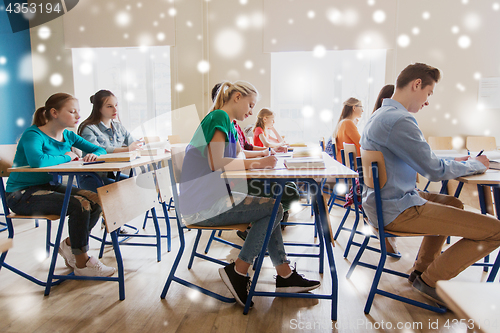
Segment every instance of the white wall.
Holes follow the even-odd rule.
[[[311,47],[321,42],[329,50],[336,46],[328,36],[335,36],[336,31],[342,31],[342,41],[356,41],[364,30],[377,29],[387,40],[387,44],[394,49],[388,51],[388,60],[386,68],[386,83],[393,83],[398,72],[411,62],[426,62],[441,69],[444,76],[430,101],[431,105],[420,112],[417,118],[425,135],[482,135],[488,132],[500,141],[500,133],[495,126],[500,120],[499,109],[480,111],[476,109],[478,83],[473,76],[477,71],[484,77],[500,76],[500,45],[498,41],[500,29],[500,11],[492,8],[499,0],[463,1],[459,0],[419,1],[398,0],[392,1],[381,0],[349,2],[349,9],[359,14],[357,23],[349,27],[340,27],[324,21],[324,15],[332,6],[344,12],[347,8],[341,0],[320,1],[300,0],[175,0],[174,5],[177,12],[175,19],[175,45],[172,49],[172,94],[173,108],[195,104],[201,116],[209,109],[210,91],[214,84],[224,79],[234,80],[241,79],[253,83],[261,93],[262,98],[255,109],[270,105],[270,54],[266,52],[266,27],[272,22],[274,27],[288,34],[290,40],[304,41],[289,45],[289,50],[302,51],[311,51]],[[63,37],[58,35],[51,43],[50,56],[47,52],[46,60],[49,66],[49,73],[66,71],[67,61],[72,55],[63,49]],[[46,99],[51,92],[60,90],[69,92],[73,91],[71,70],[64,77],[64,83],[56,88],[50,85],[48,77],[35,83],[36,101],[38,105]],[[276,17],[264,17],[265,6],[280,4],[284,14],[293,15],[295,27],[290,32],[288,21],[278,21]],[[167,11],[172,5],[172,0],[154,1],[158,11]],[[210,72],[203,74],[197,71],[197,63],[202,60],[209,60]],[[380,9],[386,13],[386,20],[380,24],[373,23],[373,14]],[[470,48],[460,48],[456,42],[461,35],[467,35],[471,41]],[[402,34],[408,35],[410,44],[405,47],[398,46],[398,37]],[[53,29],[62,35],[62,25],[56,26],[58,19],[48,24],[54,24]],[[34,51],[39,41],[34,28],[32,32]],[[315,19],[307,18],[308,7],[315,12]],[[183,83],[184,91],[175,91],[176,83]],[[454,35],[450,30],[456,25],[460,32]],[[254,65],[250,68],[244,67],[248,60]],[[422,18],[424,11],[429,13],[429,19]],[[254,122],[253,118],[245,120],[244,125]],[[464,87],[464,91],[457,89],[457,83]],[[111,16],[108,24],[116,24]],[[412,32],[415,27],[419,30],[417,35]],[[56,55],[60,55],[62,59],[56,61]],[[152,25],[150,19],[144,26]],[[383,27],[394,25],[389,30]]]

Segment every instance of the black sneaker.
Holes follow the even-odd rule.
[[[408,282],[411,284],[413,284],[413,283],[417,277],[422,275],[422,272],[415,270],[413,270],[410,274],[408,278]]]
[[[287,226],[282,223],[287,223],[289,216],[289,212],[287,211],[285,211],[282,220],[280,221],[281,225],[281,230],[283,231],[285,228]]]
[[[420,276],[417,276],[412,285],[414,289],[420,293],[423,296],[441,305],[446,305],[446,304],[437,293],[435,288],[431,287],[424,282],[421,278]]]
[[[276,292],[297,293],[301,293],[313,290],[319,287],[322,284],[318,281],[305,279],[304,277],[296,272],[296,268],[294,268],[291,276],[285,279],[277,274],[276,281]]]
[[[248,232],[249,228],[246,229],[248,230],[243,231],[243,232],[239,230],[236,231],[237,236],[241,238],[244,242],[245,241],[247,236],[248,236]]]
[[[219,274],[225,284],[238,303],[243,306],[245,306],[247,299],[248,293],[248,289],[250,285],[250,277],[248,276],[245,277],[239,274],[235,270],[235,264],[234,262],[222,268],[219,268]],[[250,307],[253,307],[253,303],[252,301]]]

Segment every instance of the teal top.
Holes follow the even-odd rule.
[[[17,149],[13,163],[13,167],[28,166],[35,168],[57,165],[71,161],[71,156],[65,154],[70,151],[73,146],[87,153],[93,153],[96,155],[102,155],[107,153],[104,149],[90,143],[73,132],[64,129],[62,142],[55,140],[44,133],[35,125],[33,125],[25,130],[18,144]],[[48,173],[36,172],[12,172],[9,176],[7,183],[6,192],[12,192],[30,187],[31,186],[49,183],[54,178]]]

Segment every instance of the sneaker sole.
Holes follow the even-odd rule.
[[[116,270],[112,270],[114,271],[110,274],[106,275],[91,275],[79,274],[75,268],[74,274],[76,275],[74,276],[79,276],[96,277],[109,277],[115,274]]]
[[[317,285],[308,287],[276,287],[276,292],[291,293],[303,293],[316,289],[322,285],[320,284]]]
[[[245,305],[238,296],[231,283],[230,280],[223,267],[218,269],[219,273],[219,274],[224,283],[231,293],[237,302],[239,304],[244,307]]]
[[[419,293],[419,294],[428,299],[442,306],[446,306],[446,304],[442,301],[436,299],[430,295],[427,295],[429,294],[423,292],[412,285],[413,289]]]

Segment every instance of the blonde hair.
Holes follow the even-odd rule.
[[[354,107],[355,106],[361,102],[361,101],[353,97],[352,97],[348,99],[343,103],[343,108],[338,122],[334,131],[333,134],[332,138],[335,140],[337,136],[338,130],[340,124],[344,119],[349,118],[351,117],[353,113]]]
[[[223,81],[218,89],[217,94],[215,98],[214,103],[210,111],[210,112],[215,110],[220,109],[230,100],[233,93],[239,92],[244,97],[255,94],[258,99],[259,93],[253,85],[245,81],[237,81],[233,83],[227,81]]]
[[[270,110],[266,108],[262,108],[259,112],[257,116],[257,120],[254,128],[253,130],[254,132],[256,128],[259,127],[263,130],[265,130],[264,119],[262,118],[269,116],[274,116],[274,113]]]

